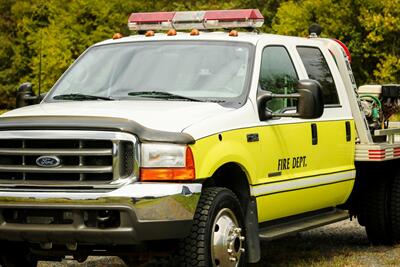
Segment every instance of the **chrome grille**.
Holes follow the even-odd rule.
[[[133,175],[134,157],[134,144],[135,140],[133,135],[129,141],[126,134],[119,134],[122,139],[117,138],[119,135],[108,132],[97,132],[87,131],[87,136],[81,132],[78,135],[76,131],[45,131],[42,135],[43,138],[38,138],[40,131],[18,131],[10,132],[0,132],[0,183],[9,182],[28,184],[37,182],[44,183],[62,182],[89,183],[108,183],[127,178]],[[37,164],[37,159],[44,156],[55,157],[60,161],[59,166],[49,167],[44,167]],[[77,135],[74,139],[74,134]]]

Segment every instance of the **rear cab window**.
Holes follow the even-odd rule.
[[[340,105],[337,89],[333,77],[326,60],[319,48],[315,47],[301,46],[297,46],[296,48],[299,55],[303,63],[309,78],[317,81],[321,84],[324,100],[325,106],[329,107],[330,106],[336,107]]]

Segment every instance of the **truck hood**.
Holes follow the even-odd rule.
[[[72,102],[43,103],[13,110],[2,115],[2,117],[27,116],[86,116],[105,117],[122,118],[132,120],[146,127],[159,130],[174,132],[179,132],[193,124],[214,115],[224,113],[233,110],[232,108],[227,108],[215,103],[172,101],[76,101]]]

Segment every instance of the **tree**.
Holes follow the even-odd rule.
[[[373,1],[369,0],[365,1],[358,0],[362,4],[358,18],[361,25],[365,33],[365,41],[363,44],[363,56],[367,62],[372,57],[376,63],[374,67],[370,69],[376,82],[387,82],[399,83],[400,77],[400,48],[399,44],[400,38],[400,0],[389,0]]]
[[[311,23],[319,23],[324,29],[322,36],[336,38],[346,43],[352,53],[353,62],[352,66],[359,84],[366,83],[386,83],[399,82],[400,76],[400,46],[398,46],[398,39],[400,35],[400,0],[383,0],[379,1],[371,0],[366,1],[362,0],[345,0],[341,1],[327,0],[303,0],[299,1],[290,1],[282,4],[278,9],[272,25],[272,29],[279,34],[306,36],[308,27]]]
[[[126,26],[128,16],[132,12],[183,10],[197,10],[251,8],[259,8],[265,18],[265,26],[261,29],[266,32],[307,37],[307,29],[312,22],[317,22],[324,27],[323,36],[337,38],[347,43],[352,53],[354,71],[359,83],[372,82],[399,82],[400,62],[398,41],[400,34],[399,26],[400,0],[341,0],[302,0],[292,1],[270,0],[234,0],[230,1],[206,0],[149,0],[145,1],[107,0],[78,0],[70,1],[48,0],[1,0],[0,5],[0,78],[0,109],[13,108],[15,91],[20,83],[28,81],[33,83],[35,92],[38,92],[40,59],[42,55],[41,91],[48,91],[65,70],[85,49],[94,43],[109,38],[117,31],[126,35],[131,34]]]
[[[11,13],[11,8],[16,1],[14,0],[6,0],[4,1],[0,1],[0,64],[0,90],[2,97],[2,101],[0,101],[0,109],[8,108],[11,104],[10,100],[14,90],[13,86],[17,83],[18,77],[14,75],[14,71],[12,68],[12,58],[14,54],[13,45],[14,47],[15,31],[14,26],[15,22]]]

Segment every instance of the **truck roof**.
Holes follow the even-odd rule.
[[[311,42],[316,42],[316,40],[310,39],[303,37],[296,37],[262,33],[248,32],[239,32],[237,36],[229,36],[229,32],[202,32],[198,35],[191,35],[187,32],[177,32],[177,34],[173,36],[169,36],[165,33],[157,33],[153,36],[147,37],[143,34],[132,35],[118,39],[113,40],[113,39],[106,40],[95,44],[95,46],[100,45],[122,43],[136,42],[147,41],[169,41],[180,40],[178,41],[188,40],[197,41],[195,40],[208,41],[230,41],[251,43],[255,46],[260,39],[269,39],[273,42],[275,40],[281,42],[292,42],[308,40]]]

